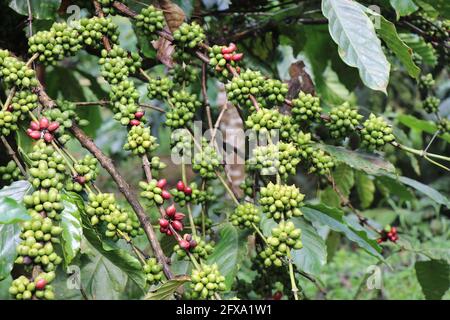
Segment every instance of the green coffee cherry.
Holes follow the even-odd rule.
[[[246,179],[239,185],[240,189],[242,189],[245,195],[251,197],[253,196],[255,183],[254,178],[253,178],[248,175],[244,178]]]
[[[193,290],[191,294],[192,299],[211,299],[215,293],[226,290],[225,279],[219,272],[217,264],[211,265],[202,265],[200,270],[195,269],[192,271],[190,288]]]
[[[312,122],[316,121],[320,118],[322,110],[320,103],[320,99],[310,94],[306,94],[305,92],[301,91],[298,96],[298,98],[292,100],[292,115],[296,122]]]
[[[268,218],[272,218],[278,221],[283,218],[287,219],[288,218],[301,216],[302,214],[300,209],[304,196],[294,184],[290,186],[286,185],[272,184],[274,183],[270,182],[266,187],[262,187],[260,192],[261,196],[260,202],[263,211],[267,216]]]
[[[18,180],[23,179],[23,177],[19,168],[15,162],[15,161],[12,160],[8,162],[6,166],[0,166],[0,181],[7,185],[11,184],[13,181],[17,181]]]
[[[191,241],[195,241],[196,245],[192,248],[189,249],[190,254],[191,254],[197,259],[202,259],[207,260],[210,254],[211,255],[214,251],[214,242],[210,241],[211,242],[207,242],[203,239],[197,236],[193,236]],[[181,248],[179,244],[176,244],[173,249],[179,259],[185,258],[189,261],[189,258],[185,249]]]
[[[206,235],[212,235],[213,231],[212,226],[213,228],[213,220],[206,216],[204,218],[204,221],[203,219],[201,215],[198,216],[194,218],[194,223],[199,230],[201,232],[202,232],[202,228],[203,220],[205,225],[205,231]]]
[[[126,50],[115,44],[112,49],[108,51],[104,49],[101,52],[102,58],[99,59],[99,63],[101,66],[101,74],[106,80],[111,85],[120,83],[121,82],[127,80],[128,76],[137,72],[141,66],[141,58],[137,53],[133,53],[129,54]]]
[[[23,91],[16,92],[11,102],[10,108],[9,108],[11,112],[19,118],[23,120],[29,116],[27,112],[33,111],[38,105],[38,96],[30,90],[21,90]]]
[[[163,277],[163,268],[161,264],[159,264],[156,258],[150,258],[146,260],[146,263],[143,267],[143,271],[145,274],[146,279],[147,283],[151,285],[156,284],[162,281]]]
[[[438,111],[440,103],[441,102],[440,99],[434,96],[429,96],[422,102],[422,106],[424,110],[428,113],[435,113]]]
[[[18,129],[17,123],[18,119],[17,115],[8,111],[1,110],[0,113],[0,131],[1,135],[7,136],[13,131],[17,131]]]
[[[430,73],[421,76],[418,83],[419,87],[420,90],[425,91],[429,90],[435,85],[435,81],[433,75]]]
[[[439,131],[443,134],[448,133],[450,132],[450,120],[446,118],[442,118],[438,123],[438,127]]]
[[[130,150],[133,154],[138,155],[143,155],[155,150],[159,146],[157,142],[155,137],[151,135],[150,128],[148,127],[144,127],[142,124],[137,126],[133,126],[128,133],[127,141],[124,146],[124,150]]]
[[[150,159],[150,164],[152,172],[152,176],[156,177],[156,179],[159,175],[160,171],[166,168],[168,166],[163,162],[162,162],[160,158],[156,156],[155,156]]]
[[[371,151],[382,148],[386,143],[392,143],[395,139],[394,135],[392,134],[393,130],[381,116],[377,117],[372,113],[367,120],[363,123],[363,128],[360,132],[361,142],[361,146]]]
[[[148,183],[143,181],[139,182],[139,186],[142,190],[140,194],[140,196],[150,201],[150,204],[161,205],[164,203],[164,199],[162,195],[163,190],[157,186],[158,182],[155,178]]]
[[[202,27],[195,22],[190,23],[192,24],[184,23],[176,30],[173,33],[174,42],[182,48],[186,48],[191,49],[195,48],[195,47],[206,39],[206,36],[204,32]]]
[[[147,96],[151,99],[157,99],[163,101],[169,98],[173,85],[173,83],[170,79],[165,77],[163,78],[158,77],[156,78],[152,78],[148,80],[148,85],[147,87],[148,91]]]
[[[330,171],[335,165],[335,164],[332,157],[320,148],[316,148],[312,147],[312,152],[308,158],[307,162],[309,167],[308,173],[317,173],[321,175],[325,175],[330,173]]]
[[[17,300],[30,300],[34,298],[41,299],[50,300],[54,299],[53,287],[49,284],[55,279],[55,272],[49,272],[47,273],[40,273],[33,281],[24,276],[23,275],[13,281],[9,289],[9,293]]]
[[[286,96],[288,92],[288,86],[286,83],[282,83],[280,80],[274,79],[269,79],[265,81],[264,80],[263,90],[263,94],[266,100],[272,105],[278,105],[284,103]]]
[[[172,78],[173,82],[179,84],[183,86],[187,86],[196,81],[199,77],[199,73],[198,68],[190,64],[187,64],[184,63],[180,64],[175,64],[173,68],[170,69],[169,74]]]
[[[135,16],[136,23],[136,27],[144,32],[144,34],[150,38],[150,40],[156,40],[158,37],[158,31],[163,31],[165,24],[165,20],[164,15],[162,10],[156,8],[152,5],[143,8],[139,14]]]
[[[291,123],[291,119],[289,116],[283,115],[276,109],[268,109],[262,108],[258,111],[251,113],[245,122],[246,128],[254,131],[259,134],[268,135],[273,138],[278,136],[282,140],[289,140],[293,135],[297,127]]]
[[[61,196],[58,189],[54,188],[47,189],[41,189],[34,192],[30,195],[25,195],[23,199],[25,205],[30,211],[43,214],[47,217],[54,219],[59,219],[59,214],[64,208],[64,207],[61,201]]]
[[[200,101],[197,100],[197,96],[194,94],[190,94],[183,90],[181,91],[175,91],[169,101],[172,108],[166,113],[166,120],[165,124],[169,127],[174,128],[179,128],[186,127],[190,125],[194,117],[195,112],[201,105]]]
[[[259,209],[255,205],[251,203],[244,203],[236,207],[235,211],[231,214],[229,219],[232,224],[241,228],[251,228],[253,223],[258,225],[261,219],[261,213]]]
[[[359,123],[363,116],[359,114],[357,110],[351,107],[348,102],[346,102],[340,106],[331,109],[329,120],[326,124],[330,132],[331,137],[335,139],[345,138],[351,133],[355,131]]]
[[[91,17],[93,18],[84,18],[80,20],[80,26],[79,31],[82,37],[82,40],[85,45],[93,47],[99,49],[103,46],[102,39],[105,35],[113,44],[117,44],[119,37],[118,26],[112,22],[113,21],[109,18]]]
[[[283,263],[281,259],[284,256],[282,252],[280,252],[269,246],[259,253],[259,255],[263,260],[266,267],[274,266],[276,267],[280,267],[284,264]]]
[[[227,96],[229,101],[234,104],[249,108],[253,107],[253,103],[250,99],[250,95],[253,95],[257,100],[261,107],[264,107],[265,103],[262,94],[265,91],[263,86],[265,81],[264,78],[260,72],[247,69],[238,76],[233,77],[231,81],[224,86],[227,92]]]
[[[191,159],[192,155],[193,145],[193,139],[186,128],[181,130],[176,130],[172,131],[171,136],[171,145],[172,155],[177,155],[186,159]]]
[[[111,85],[111,90],[109,95],[110,99],[113,104],[113,112],[117,112],[119,108],[117,105],[125,105],[129,106],[134,105],[138,102],[139,98],[139,94],[135,87],[133,82],[128,80],[124,80],[116,84]]]
[[[74,166],[75,171],[77,172],[77,176],[71,181],[66,181],[66,190],[80,192],[83,190],[85,184],[91,182],[95,181],[99,173],[98,164],[98,160],[91,155],[87,155],[78,161]]]
[[[210,145],[206,141],[202,141],[202,148],[200,151],[196,149],[192,161],[192,169],[199,174],[202,178],[207,179],[214,179],[216,176],[216,170],[220,169],[221,162],[221,158],[217,152],[215,147]]]
[[[115,9],[113,6],[114,1],[118,1],[116,0],[98,0],[98,1],[101,6],[102,10],[105,15],[107,15],[112,14],[110,15],[116,14],[116,10]]]
[[[301,249],[303,246],[301,240],[301,230],[295,227],[294,223],[291,221],[281,221],[277,227],[273,228],[271,232],[271,236],[267,238],[267,243],[271,246],[277,251],[285,254],[291,249]]]
[[[10,87],[16,86],[20,89],[27,89],[38,86],[38,82],[36,78],[35,71],[29,67],[23,62],[14,57],[10,56],[5,56],[2,60],[0,67],[0,77],[5,84]]]

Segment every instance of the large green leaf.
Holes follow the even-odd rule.
[[[394,195],[398,197],[400,200],[407,201],[413,200],[414,196],[410,190],[404,185],[398,181],[397,177],[393,176],[381,176],[377,177],[375,181],[378,189],[387,197]]]
[[[426,132],[430,134],[434,134],[438,129],[436,123],[430,121],[419,119],[411,115],[402,114],[397,117],[397,120],[404,125],[412,129]],[[450,143],[450,133],[446,133],[444,134],[439,135],[439,137]]]
[[[418,9],[418,6],[411,0],[391,0],[389,1],[391,5],[395,10],[397,14],[397,18],[402,17],[400,16],[405,16],[409,15],[414,12]]]
[[[15,200],[9,197],[0,197],[0,224],[8,224],[20,222],[30,220],[31,218],[26,209],[22,204],[20,204]]]
[[[182,285],[187,282],[190,281],[190,278],[186,276],[181,276],[167,281],[160,286],[156,289],[148,293],[145,297],[146,300],[166,300],[172,297],[174,292]]]
[[[322,0],[322,12],[329,22],[329,30],[330,34],[339,47],[339,53],[343,61],[350,66],[358,68],[360,76],[363,81],[369,88],[385,92],[389,79],[390,65],[383,52],[380,41],[376,35],[374,26],[362,7],[356,1],[340,0]]]
[[[400,182],[409,186],[422,193],[426,196],[427,196],[436,202],[447,207],[450,207],[450,203],[447,197],[431,187],[428,186],[420,182],[410,178],[403,176],[402,176],[398,178]]]
[[[17,255],[16,248],[20,241],[20,237],[21,227],[17,224],[0,224],[0,282],[7,277],[11,271],[15,260]]]
[[[54,19],[57,15],[57,11],[61,4],[61,0],[29,0],[31,7],[31,11],[34,18],[41,19]],[[28,7],[27,0],[11,0],[8,6],[18,13],[22,15],[28,16]]]
[[[238,270],[239,264],[242,258],[240,243],[242,245],[244,241],[239,241],[239,235],[237,229],[229,223],[227,223],[220,229],[219,233],[220,239],[216,245],[214,251],[207,260],[209,264],[217,263],[220,273],[225,277],[227,288],[230,288],[233,282],[235,276]]]
[[[350,240],[358,244],[359,246],[370,254],[378,258],[383,260],[381,253],[381,248],[374,239],[369,239],[366,232],[359,230],[355,230],[344,220],[344,213],[340,209],[334,208],[321,204],[308,204],[302,208],[305,218],[311,222],[316,222],[329,227],[333,230],[342,233]]]
[[[65,195],[63,195],[63,201],[64,209],[60,215],[61,219],[60,225],[63,229],[62,236],[62,247],[64,258],[64,262],[66,266],[70,264],[72,260],[76,257],[80,249],[83,232],[82,231],[82,224],[80,214],[77,205],[72,202],[68,201],[69,198]]]
[[[446,260],[431,260],[427,261],[419,261],[415,263],[415,267],[416,275],[426,299],[431,300],[437,300],[441,299],[450,286],[450,266]]]
[[[386,175],[390,173],[395,173],[395,167],[391,163],[380,157],[372,154],[365,153],[354,151],[349,150],[345,148],[322,144],[315,145],[321,148],[330,154],[336,162],[344,163],[352,168],[363,171],[368,174],[377,176]]]
[[[367,175],[359,171],[356,171],[355,176],[355,184],[358,195],[361,203],[361,207],[363,208],[367,208],[370,206],[374,199],[375,185],[372,179]]]
[[[346,197],[350,196],[350,192],[355,183],[353,169],[348,166],[349,165],[344,164],[340,163],[342,164],[337,165],[335,169],[333,171],[332,175],[337,186],[342,195]]]
[[[19,180],[21,181],[16,181],[12,183],[12,184],[1,189],[0,190],[0,198],[7,197],[11,198],[18,202],[22,201],[24,196],[29,193],[32,189],[31,185],[28,181],[24,180]]]
[[[376,12],[366,8],[366,12],[376,18],[380,22],[380,26],[376,30],[381,38],[397,57],[405,67],[411,77],[418,78],[420,71],[420,67],[416,66],[412,58],[412,49],[405,44],[400,38],[397,32],[395,25]]]
[[[303,248],[299,250],[294,250],[292,253],[294,263],[298,269],[313,275],[319,275],[322,266],[326,264],[327,260],[327,248],[324,241],[317,232],[313,226],[306,222],[304,218],[298,217],[300,218],[293,218],[292,220],[296,226],[302,230],[301,239],[303,244]]]
[[[450,19],[450,2],[447,0],[422,0],[418,1],[419,6],[423,3],[427,4],[434,8],[439,15],[447,19]]]
[[[415,34],[409,33],[402,33],[398,35],[402,41],[409,47],[413,49],[413,51],[421,57],[424,63],[431,66],[435,66],[437,63],[437,55],[436,51],[431,44],[427,43],[423,38]]]

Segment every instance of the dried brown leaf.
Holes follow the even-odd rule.
[[[173,3],[169,0],[159,0],[158,2],[161,8],[164,12],[165,18],[168,26],[171,32],[175,30],[183,23],[185,19],[185,15],[182,9],[177,5]]]

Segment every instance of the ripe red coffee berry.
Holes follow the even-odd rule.
[[[166,233],[167,235],[169,230],[166,228],[160,227],[160,232],[162,233]]]
[[[84,185],[86,182],[86,178],[83,176],[77,176],[76,178],[75,176],[75,181],[82,185]]]
[[[140,125],[140,121],[136,119],[133,119],[129,122],[131,126],[136,126]]]
[[[184,185],[183,181],[178,181],[177,185],[176,186],[177,190],[180,191],[184,191],[185,187],[185,183]]]
[[[172,217],[175,215],[176,211],[175,205],[172,204],[172,205],[166,208],[166,212],[167,216]]]
[[[169,221],[167,219],[161,218],[159,221],[160,227],[166,229],[167,229],[167,228],[169,225]]]
[[[162,198],[166,200],[170,199],[171,198],[171,194],[166,190],[163,190],[161,194]]]
[[[40,130],[40,126],[38,122],[36,121],[32,121],[30,124],[30,129],[35,130],[33,131],[37,131]]]
[[[44,140],[49,143],[49,142],[53,141],[53,135],[48,132],[47,131],[44,135]]]
[[[180,221],[176,220],[175,220],[171,222],[172,227],[177,231],[182,231],[183,229],[183,225]]]
[[[138,111],[134,114],[135,116],[135,118],[139,120],[144,116],[145,112],[143,111]]]
[[[234,43],[230,43],[228,47],[228,49],[231,51],[229,52],[234,52],[237,48],[236,44]]]
[[[233,54],[231,58],[231,60],[236,61],[240,61],[243,57],[243,53],[236,53],[238,54]]]
[[[187,195],[191,195],[192,193],[192,189],[190,187],[186,187],[184,190],[184,193]]]
[[[41,130],[46,129],[47,129],[49,125],[49,121],[48,119],[44,117],[45,118],[41,118],[39,124]]]
[[[223,53],[223,58],[226,60],[230,61],[232,59],[233,55],[230,53],[225,53],[224,55]]]
[[[156,186],[161,189],[165,188],[166,184],[167,184],[167,180],[165,179],[161,179],[157,182]]]
[[[184,240],[180,240],[179,243],[180,247],[186,250],[189,250],[190,246],[190,243],[187,241],[183,239]]]
[[[184,219],[185,215],[186,214],[181,213],[177,212],[179,213],[175,213],[174,218],[174,220],[178,220],[180,221]]]
[[[44,279],[39,279],[36,283],[35,287],[36,287],[37,290],[43,290],[47,284],[47,281]]]
[[[280,291],[279,291],[275,292],[275,293],[272,298],[274,299],[272,300],[281,300],[281,299],[283,295]]]
[[[30,131],[28,134],[31,138],[35,140],[39,140],[41,136],[41,133],[38,131]]]
[[[172,236],[173,234],[172,230],[168,229],[166,232],[166,233],[168,236]]]
[[[49,124],[48,129],[49,132],[53,132],[57,130],[59,127],[60,126],[58,122],[53,122]]]
[[[189,243],[190,243],[190,248],[192,248],[192,249],[196,247],[197,246],[197,242],[196,241],[192,239]]]

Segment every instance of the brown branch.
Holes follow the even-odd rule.
[[[144,209],[139,202],[137,196],[131,189],[129,185],[115,167],[111,159],[106,156],[95,144],[77,125],[73,125],[70,130],[84,148],[91,152],[99,161],[102,167],[106,169],[116,183],[120,191],[125,197],[137,215],[140,222],[148,238],[157,259],[163,265],[163,269],[166,276],[169,280],[174,277],[169,267],[168,260],[165,256],[147,215]]]
[[[102,10],[101,6],[98,1],[94,0],[93,0],[93,4],[95,9],[95,13],[97,17],[103,18],[104,16],[103,10]],[[102,39],[103,44],[106,50],[109,51],[111,50],[111,45],[109,39],[105,36],[103,36]]]
[[[202,75],[201,90],[204,102],[206,113],[209,129],[213,130],[212,129],[213,127],[212,121],[211,110],[209,101],[207,93],[207,72],[206,67],[207,67],[206,63],[202,63]]]

